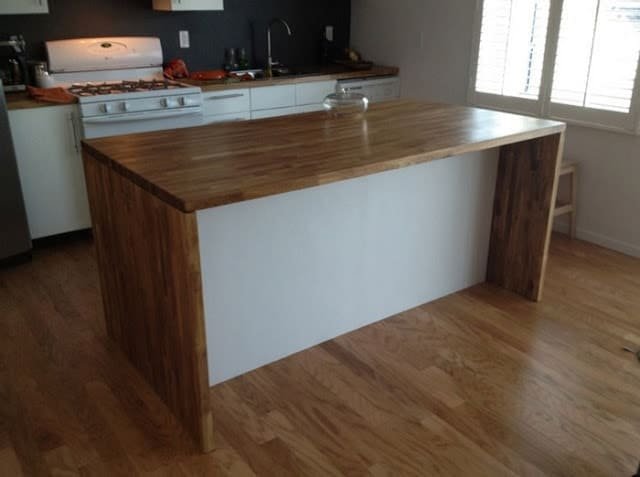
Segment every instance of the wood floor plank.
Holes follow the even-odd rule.
[[[214,452],[201,454],[180,424],[113,343],[107,339],[102,315],[95,258],[90,237],[71,238],[36,250],[31,264],[0,270],[0,475],[192,476],[209,475],[250,476],[346,475],[350,476],[445,475],[594,476],[633,475],[640,458],[640,365],[622,346],[640,347],[640,261],[588,244],[555,236],[550,251],[545,298],[537,304],[485,283],[351,333],[212,388],[211,398],[216,424]]]
[[[7,447],[3,449],[0,449],[0,475],[10,476],[15,477],[20,477],[24,475],[19,461],[14,449],[11,447]]]

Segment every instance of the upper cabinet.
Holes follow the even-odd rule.
[[[0,14],[44,14],[49,13],[48,0],[0,0]]]
[[[156,10],[171,11],[220,11],[224,10],[224,0],[153,0],[153,7]]]

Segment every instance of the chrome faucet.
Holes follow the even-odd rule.
[[[292,36],[292,31],[288,23],[284,19],[278,18],[274,18],[269,24],[267,28],[267,36],[268,54],[267,75],[272,78],[273,72],[272,67],[278,65],[279,63],[273,60],[272,53],[272,41],[271,36],[272,26],[277,23],[281,24],[287,29],[288,36]]]

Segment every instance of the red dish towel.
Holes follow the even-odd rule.
[[[59,87],[51,88],[38,88],[29,86],[28,89],[29,95],[34,99],[40,101],[61,104],[73,103],[77,101],[76,97],[68,92],[63,88]]]

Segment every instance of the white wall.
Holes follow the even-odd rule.
[[[471,58],[470,54],[475,5],[474,0],[397,0],[393,2],[386,0],[352,0],[352,44],[368,58],[379,63],[400,66],[403,96],[461,104],[465,104]],[[640,137],[570,126],[567,134],[566,159],[580,161],[578,231],[579,237],[635,256],[640,256]]]
[[[446,159],[340,182],[198,212],[198,221],[210,382],[215,384],[342,334],[481,282],[485,281],[497,160],[497,151],[491,150]]]

